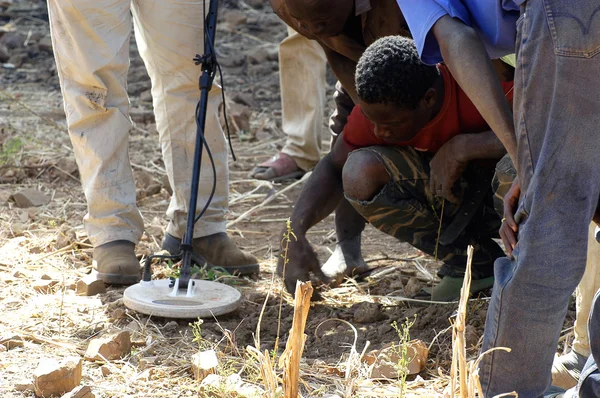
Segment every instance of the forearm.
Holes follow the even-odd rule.
[[[474,30],[461,22],[446,16],[440,19],[433,27],[433,31],[439,44],[444,61],[461,87],[469,97],[509,153],[514,162],[516,158],[516,152],[517,148],[512,113],[492,64],[488,56],[484,46]]]
[[[459,161],[466,162],[478,159],[499,159],[506,154],[506,149],[492,130],[481,133],[473,134],[462,134],[455,137],[450,141],[459,157]]]
[[[341,176],[341,171],[331,161],[329,153],[319,162],[309,178],[294,207],[291,218],[292,227],[295,233],[303,235],[312,227],[332,213],[336,208],[343,196],[343,188]]]

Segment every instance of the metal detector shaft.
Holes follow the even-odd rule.
[[[204,34],[204,54],[201,56],[197,55],[194,59],[195,62],[202,65],[202,72],[199,83],[201,94],[199,108],[199,112],[196,119],[197,123],[197,128],[190,196],[186,232],[183,237],[181,245],[182,257],[182,265],[179,280],[179,289],[187,289],[191,275],[192,249],[200,175],[201,171],[202,156],[204,144],[204,130],[205,126],[209,92],[212,86],[216,64],[214,50],[214,46],[217,20],[218,0],[210,0],[209,10],[204,27],[206,31]]]

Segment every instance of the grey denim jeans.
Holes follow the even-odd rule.
[[[515,75],[515,92],[514,117],[518,143],[517,165],[522,192],[517,217],[519,224],[518,243],[514,251],[514,259],[500,258],[495,263],[495,282],[484,334],[483,351],[496,347],[510,347],[511,352],[495,351],[485,356],[480,368],[480,375],[485,397],[517,390],[520,398],[540,398],[551,383],[551,366],[569,299],[585,271],[588,227],[598,202],[600,190],[600,168],[597,164],[600,147],[600,51],[600,0],[531,0],[522,6],[521,17],[517,23],[517,67]]]

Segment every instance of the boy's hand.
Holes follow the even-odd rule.
[[[517,177],[514,181],[511,187],[504,198],[504,218],[499,233],[507,252],[508,256],[512,258],[512,253],[517,243],[518,225],[514,219],[514,216],[518,206],[520,195],[520,185]]]
[[[297,280],[308,281],[310,272],[323,281],[327,280],[320,268],[320,264],[316,255],[310,244],[304,235],[297,234],[296,239],[290,236],[290,240],[287,253],[287,264],[284,264],[285,248],[286,244],[285,239],[282,243],[277,268],[277,273],[283,277],[286,289],[290,294],[294,294]]]
[[[457,149],[455,144],[460,136],[457,136],[446,143],[439,149],[430,162],[430,189],[435,195],[443,197],[453,203],[457,203],[458,199],[452,191],[453,186],[461,176],[467,166],[468,162],[461,157],[461,151]]]

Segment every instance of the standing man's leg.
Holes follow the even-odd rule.
[[[552,385],[568,389],[576,385],[578,381],[585,362],[591,353],[588,332],[588,322],[593,299],[595,294],[600,288],[600,245],[596,240],[595,232],[596,224],[592,223],[590,226],[588,236],[588,250],[586,268],[584,275],[576,290],[576,317],[574,325],[574,340],[572,344],[571,351],[567,354],[555,358],[552,370]]]
[[[593,132],[600,123],[600,104],[595,83],[600,64],[600,56],[595,56],[600,45],[600,25],[596,19],[583,31],[577,21],[588,21],[598,2],[587,0],[565,3],[558,0],[526,2],[518,27],[517,44],[517,66],[515,84],[515,125],[517,130],[519,179],[521,186],[521,201],[516,217],[519,224],[518,243],[513,253],[515,259],[501,258],[496,261],[494,290],[488,313],[482,351],[497,347],[509,347],[511,352],[495,351],[486,355],[481,364],[481,380],[486,398],[516,390],[521,398],[539,397],[550,384],[552,363],[569,299],[585,271],[588,227],[597,205],[600,188],[600,170],[593,161],[600,150],[600,140]]]
[[[94,247],[94,265],[100,278],[109,283],[135,283],[140,279],[139,264],[135,256],[134,249],[143,231],[143,220],[136,206],[136,192],[128,152],[128,134],[131,124],[128,114],[129,102],[126,90],[126,81],[129,62],[129,43],[132,24],[130,9],[130,0],[112,1],[102,0],[65,0],[48,2],[51,30],[58,75],[60,79],[69,133],[81,177],[83,189],[88,205],[88,212],[84,219],[85,228]]]
[[[325,104],[326,70],[326,58],[323,50],[317,42],[306,38],[288,27],[288,37],[281,42],[279,49],[279,62],[282,109],[282,129],[287,138],[286,143],[281,152],[271,159],[255,168],[252,172],[251,176],[258,179],[269,180],[284,177],[297,177],[313,168],[320,159],[323,124],[323,114]]]
[[[203,0],[182,3],[171,0],[156,2],[134,0],[133,13],[136,37],[140,53],[145,63],[152,81],[153,103],[165,165],[173,192],[167,215],[170,220],[163,245],[172,252],[179,253],[178,244],[186,229],[190,194],[196,134],[195,112],[200,93],[197,82],[202,70],[191,61],[195,54],[203,54]],[[215,83],[209,94],[205,131],[205,136],[213,157],[216,171],[216,184],[214,197],[206,211],[194,228],[194,250],[212,264],[236,270],[241,273],[250,273],[258,270],[257,259],[239,250],[227,236],[224,215],[228,208],[228,156],[225,137],[219,121],[218,109],[221,103],[221,90]],[[205,205],[213,185],[213,171],[208,155],[204,149],[199,187],[197,215]]]

